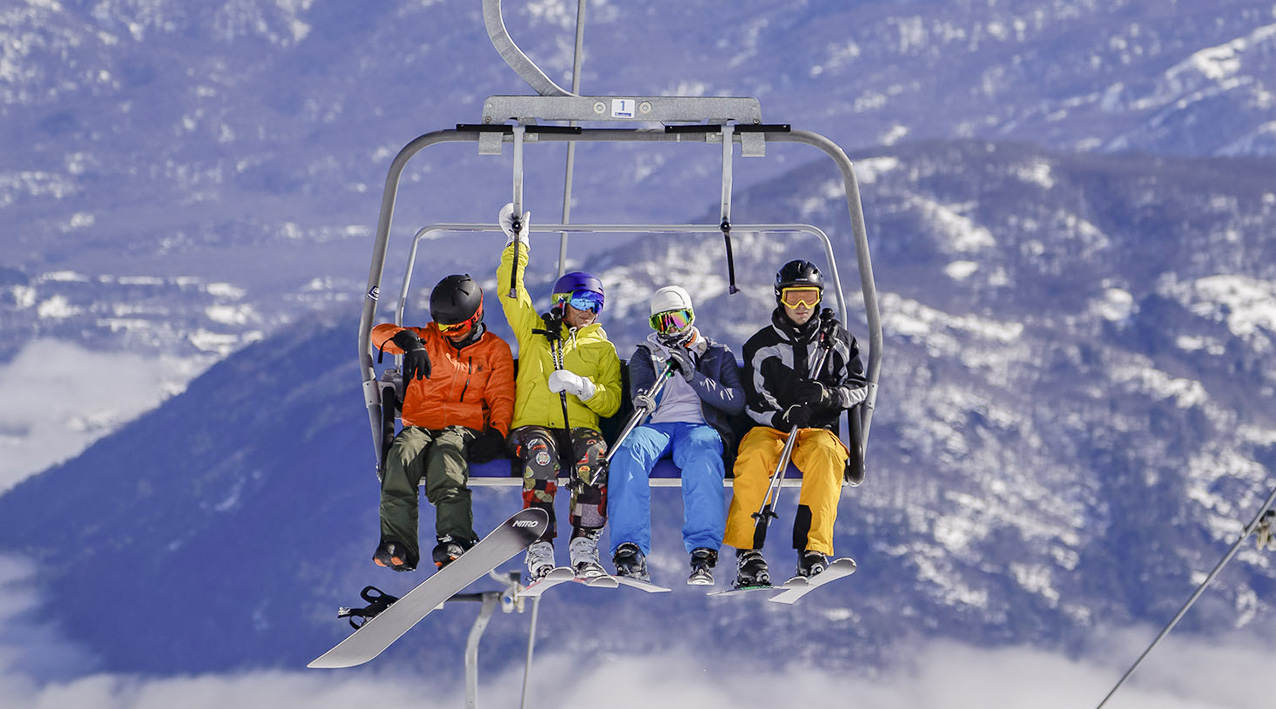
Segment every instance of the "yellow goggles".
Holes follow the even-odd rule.
[[[808,308],[815,308],[821,301],[821,289],[813,287],[790,287],[781,289],[781,301],[789,308],[796,308],[800,306]]]

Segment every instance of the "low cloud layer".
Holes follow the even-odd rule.
[[[190,359],[142,357],[136,354],[95,352],[78,344],[44,338],[27,344],[14,360],[0,367],[0,494],[27,477],[81,453],[88,445],[161,402],[164,398],[178,392],[209,363]]]
[[[951,642],[934,642],[916,650],[911,666],[868,677],[796,668],[741,667],[732,662],[728,647],[716,658],[673,653],[657,656],[609,656],[589,667],[580,658],[543,648],[538,654],[528,707],[573,709],[646,709],[655,706],[737,709],[742,706],[827,708],[866,707],[877,709],[986,709],[990,708],[1079,709],[1095,707],[1155,633],[1147,628],[1125,631],[1095,643],[1094,657],[1078,660],[1029,648],[978,649]],[[459,656],[445,683],[422,674],[386,673],[373,664],[369,670],[265,672],[156,679],[93,672],[90,656],[63,639],[53,627],[32,620],[38,608],[30,565],[19,559],[0,558],[0,705],[8,709],[171,709],[276,708],[345,709],[369,705],[450,709],[464,705]],[[1272,648],[1253,643],[1222,646],[1171,636],[1108,705],[1109,709],[1250,709],[1269,700]],[[479,706],[517,707],[522,686],[521,662],[514,670],[480,675]]]

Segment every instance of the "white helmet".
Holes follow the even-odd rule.
[[[658,290],[653,294],[650,305],[651,318],[650,325],[657,333],[660,340],[666,344],[682,344],[693,334],[693,325],[695,317],[691,298],[687,291],[679,286],[666,286]]]
[[[653,294],[650,304],[650,315],[655,315],[664,312],[683,309],[689,310],[693,309],[691,297],[685,289],[679,286],[667,286],[659,289]]]

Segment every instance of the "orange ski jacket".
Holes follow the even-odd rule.
[[[415,426],[431,430],[440,430],[452,425],[460,425],[482,432],[489,426],[504,435],[509,433],[515,397],[514,365],[511,350],[506,342],[490,332],[485,332],[478,341],[459,349],[440,333],[433,321],[424,327],[403,328],[390,323],[378,324],[370,334],[373,348],[397,355],[404,353],[391,339],[404,329],[414,330],[425,345],[431,364],[431,378],[413,380],[407,383],[401,417],[404,426]]]

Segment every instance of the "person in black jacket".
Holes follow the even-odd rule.
[[[777,274],[774,291],[778,303],[769,324],[750,338],[743,347],[747,414],[758,424],[742,439],[734,467],[733,493],[724,541],[738,550],[736,588],[770,584],[769,571],[760,549],[755,549],[755,513],[759,511],[790,431],[797,437],[791,460],[803,475],[792,540],[798,553],[797,575],[809,577],[827,568],[827,555],[833,555],[832,536],[848,452],[838,435],[840,414],[867,399],[866,383],[854,338],[838,323],[834,325],[832,349],[819,372],[812,378],[810,368],[818,353],[820,323],[817,315],[823,294],[823,277],[814,265],[801,259],[784,264]]]
[[[704,337],[694,325],[695,317],[689,293],[679,286],[667,286],[656,291],[651,302],[651,325],[654,331],[638,348],[630,361],[631,390],[636,407],[651,413],[649,421],[633,430],[617,448],[610,465],[608,514],[611,527],[613,559],[617,574],[649,581],[645,558],[651,549],[649,476],[657,461],[668,452],[681,471],[684,511],[683,542],[690,556],[691,572],[688,584],[713,585],[712,573],[723,538],[725,520],[724,453],[733,441],[729,417],[743,412],[745,400],[736,359],[728,347]],[[644,395],[670,364],[674,372],[653,401]]]

